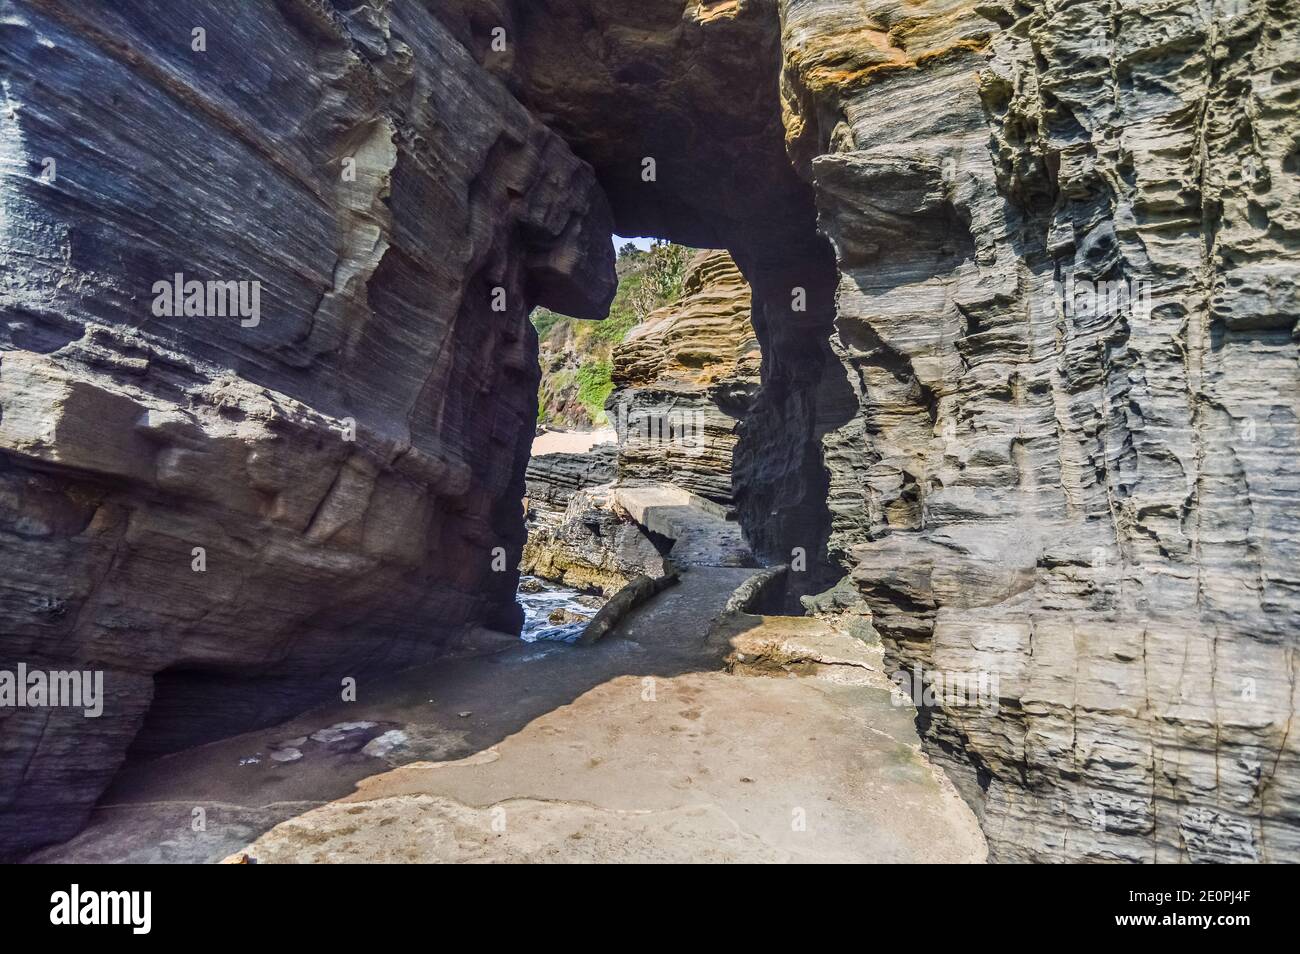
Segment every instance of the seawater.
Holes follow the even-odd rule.
[[[526,613],[521,637],[525,642],[554,641],[572,643],[578,639],[586,625],[599,609],[600,600],[573,589],[525,575],[521,580],[517,598]],[[557,609],[567,611],[581,618],[569,623],[552,623],[550,617]]]

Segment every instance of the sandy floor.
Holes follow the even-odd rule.
[[[617,435],[612,427],[590,431],[549,431],[536,437],[532,449],[533,456],[538,456],[555,453],[584,453],[597,444],[617,442]]]

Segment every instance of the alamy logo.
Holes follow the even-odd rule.
[[[940,705],[951,708],[974,707],[996,714],[1000,705],[1000,681],[998,673],[931,670],[924,670],[915,666],[910,672],[902,670],[895,672],[891,678],[899,691],[890,697],[894,705],[903,705],[907,700],[918,708],[933,708]]]
[[[186,280],[183,273],[177,272],[170,281],[161,279],[152,286],[154,297],[151,313],[158,317],[239,317],[241,326],[247,328],[256,327],[260,322],[260,281],[254,280],[201,281],[194,279]]]
[[[660,413],[633,410],[626,402],[620,402],[612,411],[612,421],[622,445],[636,444],[660,446],[672,446],[685,456],[702,456],[707,451],[706,427],[707,419],[703,411],[696,409],[681,410],[675,409]]]
[[[56,925],[130,925],[134,934],[148,934],[151,929],[151,891],[82,891],[75,882],[68,891],[54,892],[51,896],[50,923]]]
[[[1143,281],[1111,280],[1094,281],[1076,278],[1073,272],[1066,272],[1064,281],[1052,281],[1052,304],[1059,307],[1066,317],[1093,317],[1103,315],[1112,316],[1127,312],[1137,319],[1149,319],[1152,309],[1150,283]]]
[[[77,671],[29,669],[25,663],[18,663],[16,671],[0,670],[0,708],[34,708],[57,707],[82,708],[86,718],[98,718],[103,712],[103,671]]]

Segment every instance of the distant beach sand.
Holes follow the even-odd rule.
[[[614,428],[604,428],[590,431],[549,431],[536,437],[532,447],[532,456],[538,456],[556,453],[584,453],[597,444],[614,442],[618,439]]]

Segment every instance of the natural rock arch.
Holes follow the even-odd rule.
[[[393,0],[354,4],[263,0],[190,44],[205,3],[96,5],[30,0],[6,20],[1,242],[0,447],[2,661],[105,670],[117,707],[93,726],[60,710],[2,712],[0,849],[9,854],[74,832],[129,747],[160,672],[275,676],[279,710],[300,704],[299,690],[428,658],[486,626],[509,626],[515,575],[490,569],[495,548],[515,554],[537,374],[527,316],[535,303],[597,318],[612,294],[611,230],[730,250],[750,282],[764,354],[763,388],[737,450],[738,507],[755,549],[772,560],[801,545],[848,573],[899,667],[998,673],[1003,705],[990,716],[939,703],[926,712],[925,738],[986,821],[994,856],[1007,859],[1267,859],[1296,857],[1296,570],[1295,166],[1293,8],[1273,1],[1220,17],[1212,4],[1061,5],[819,0]],[[204,280],[261,280],[265,315],[255,327],[150,314],[149,289],[179,271]],[[1132,291],[1123,306],[1076,308],[1072,289],[1107,283]],[[199,717],[176,732],[191,740],[217,728]],[[192,547],[207,549],[204,576],[190,569]]]

